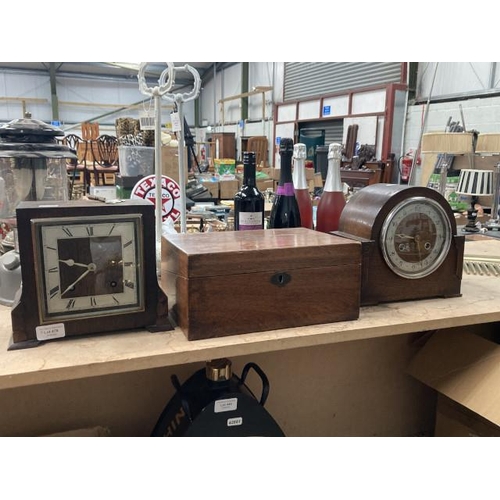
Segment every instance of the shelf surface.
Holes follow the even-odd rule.
[[[0,306],[0,389],[10,388],[169,366],[200,362],[221,357],[230,357],[373,338],[500,321],[500,277],[463,274],[461,297],[432,299],[384,304],[361,308],[359,320],[283,329],[188,342],[180,328],[168,332],[152,333],[142,330],[55,340],[30,349],[7,351],[11,335],[10,308]],[[466,255],[500,256],[500,240],[495,240],[466,242]]]

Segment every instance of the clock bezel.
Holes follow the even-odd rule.
[[[95,216],[90,220],[85,216],[62,217],[52,218],[40,218],[31,220],[35,269],[35,280],[37,288],[38,308],[40,325],[49,324],[55,321],[69,321],[92,317],[93,318],[99,315],[107,316],[144,311],[145,305],[144,269],[142,263],[144,259],[144,247],[142,214],[112,214]],[[133,242],[133,247],[136,265],[135,274],[134,294],[136,299],[134,305],[114,306],[90,306],[85,309],[76,311],[68,310],[64,312],[50,312],[47,300],[47,275],[43,249],[44,241],[43,228],[49,227],[97,226],[105,224],[125,223],[132,222],[134,235]],[[58,238],[57,242],[62,239],[70,240],[82,236],[80,235],[71,237],[68,235],[64,238]]]
[[[448,215],[440,203],[433,199],[422,196],[413,196],[403,200],[393,207],[385,219],[381,228],[380,235],[380,245],[384,260],[390,269],[396,274],[407,279],[420,279],[430,275],[436,271],[442,264],[445,260],[450,250],[452,239],[452,227]],[[417,203],[431,207],[439,216],[444,226],[442,232],[444,240],[438,255],[434,259],[432,263],[423,270],[412,272],[402,268],[391,258],[390,253],[388,235],[391,224],[396,217],[408,206]]]

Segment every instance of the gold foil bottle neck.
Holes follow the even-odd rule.
[[[231,361],[225,358],[212,360],[207,362],[206,367],[206,377],[210,380],[215,382],[220,381],[230,380],[232,376]]]

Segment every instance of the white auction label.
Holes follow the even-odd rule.
[[[242,425],[243,420],[242,417],[237,417],[233,418],[229,418],[227,421],[227,426],[230,427],[234,426],[238,426]]]
[[[65,327],[63,323],[59,323],[61,324],[56,324],[41,326],[36,327],[36,334],[37,340],[41,341],[48,340],[65,337]]]
[[[236,410],[237,408],[237,402],[238,402],[237,398],[229,398],[231,399],[218,400],[214,402],[214,413],[218,413]]]
[[[181,130],[181,122],[179,113],[175,112],[170,113],[171,118],[172,130],[174,132],[180,132]]]
[[[141,130],[155,130],[155,116],[153,111],[145,111],[140,113],[139,119],[140,127]]]

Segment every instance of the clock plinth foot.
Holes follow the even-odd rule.
[[[171,320],[169,315],[168,302],[168,298],[159,284],[158,286],[158,294],[157,313],[156,322],[152,325],[146,327],[148,331],[153,332],[170,331],[175,329],[175,327]]]
[[[151,333],[155,333],[174,330],[175,328],[169,319],[170,318],[165,318],[160,323],[160,321],[152,325],[145,328]]]
[[[18,350],[22,349],[31,348],[39,346],[43,342],[36,340],[29,340],[17,342],[14,342],[12,335],[9,341],[8,351]]]

